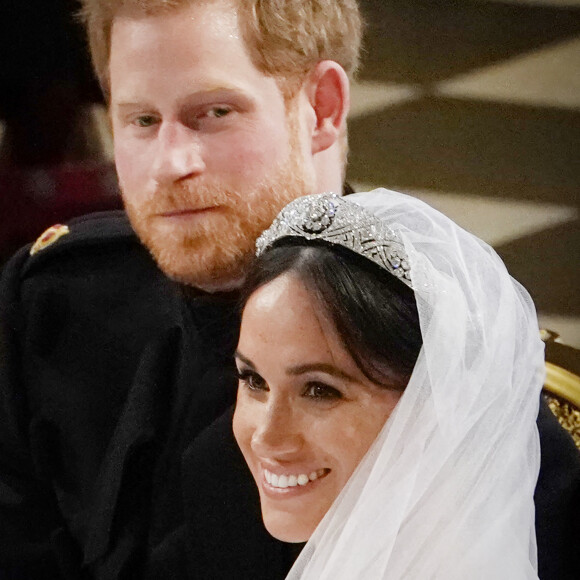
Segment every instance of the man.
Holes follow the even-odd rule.
[[[115,140],[115,157],[125,203],[132,225],[165,273],[175,280],[209,291],[235,288],[239,283],[256,238],[285,203],[307,191],[342,189],[344,124],[348,105],[348,80],[342,66],[317,52],[297,70],[283,74],[284,64],[275,64],[276,71],[260,70],[260,58],[289,58],[282,34],[271,41],[273,48],[256,46],[246,43],[253,13],[245,2],[237,8],[225,1],[190,5],[161,15],[143,18],[128,8],[114,20],[108,69],[100,75],[111,96],[111,115]],[[285,15],[270,15],[287,19],[286,27],[300,15],[297,2]],[[343,66],[353,69],[355,56]],[[309,26],[315,27],[315,18],[308,19]]]
[[[89,217],[51,231],[34,248],[34,256],[24,250],[11,261],[4,275],[0,316],[3,356],[0,379],[0,568],[8,578],[141,578],[148,560],[172,562],[176,550],[187,550],[188,570],[169,571],[175,577],[215,578],[208,557],[228,559],[235,550],[212,536],[214,552],[203,546],[205,522],[217,518],[218,527],[234,530],[246,552],[235,563],[238,578],[268,578],[269,570],[284,574],[294,554],[256,529],[235,528],[244,515],[212,510],[232,488],[223,485],[221,465],[238,465],[228,450],[220,457],[188,454],[186,487],[210,483],[216,501],[200,506],[193,487],[185,496],[189,545],[181,544],[181,457],[184,449],[214,433],[209,425],[233,402],[236,383],[230,358],[236,341],[235,291],[252,254],[255,238],[287,201],[299,195],[342,189],[346,151],[346,117],[349,99],[348,78],[356,69],[360,39],[360,20],[355,0],[173,0],[84,0],[84,10],[95,68],[110,105],[118,174],[130,224],[155,261],[139,243],[120,214]],[[553,486],[550,491],[565,506],[571,500]],[[570,490],[570,469],[560,488]],[[243,487],[244,475],[235,473],[233,479]]]
[[[147,551],[163,543],[179,520],[179,466],[182,450],[234,401],[236,382],[231,361],[237,330],[234,291],[242,279],[257,236],[290,199],[307,193],[341,189],[346,155],[346,119],[349,97],[348,77],[356,70],[360,43],[360,18],[355,0],[287,0],[283,2],[128,0],[85,0],[83,8],[95,67],[110,106],[117,169],[130,224],[154,259],[150,257],[120,214],[94,215],[47,232],[30,251],[24,248],[5,269],[1,296],[0,445],[0,578],[137,578],[143,576]]]

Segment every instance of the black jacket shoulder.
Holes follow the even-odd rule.
[[[118,210],[114,211],[100,212],[88,214],[72,220],[63,225],[56,224],[41,234],[36,242],[23,247],[13,258],[21,264],[21,274],[24,276],[75,254],[92,253],[97,247],[99,251],[117,251],[123,246],[132,246],[145,252],[130,224],[125,212]],[[10,262],[6,269],[10,271]]]

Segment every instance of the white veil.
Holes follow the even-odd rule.
[[[526,290],[508,274],[498,255],[484,243],[426,204],[411,197],[384,189],[345,197],[372,212],[400,235],[408,254],[424,344],[406,390],[381,433],[301,553],[287,578],[306,580],[518,580],[538,578],[533,495],[541,461],[536,420],[544,374],[544,358],[534,306]]]

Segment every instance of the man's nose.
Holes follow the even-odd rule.
[[[156,136],[157,144],[157,149],[153,166],[153,176],[156,182],[162,185],[175,182],[188,177],[194,176],[203,172],[205,168],[199,138],[194,130],[178,122],[162,122]]]
[[[256,428],[253,435],[251,444],[254,451],[259,457],[281,460],[290,460],[292,456],[300,451],[304,441],[301,422],[289,404],[281,403],[268,404],[263,412],[256,417]]]

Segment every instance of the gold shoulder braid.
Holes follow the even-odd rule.
[[[546,376],[543,393],[548,405],[560,423],[570,433],[576,445],[580,450],[580,377],[573,373],[557,365],[550,362],[546,362]]]
[[[63,236],[70,232],[68,226],[59,224],[56,224],[47,229],[36,241],[31,248],[29,252],[31,256],[51,245]]]
[[[556,417],[561,425],[572,437],[579,450],[580,450],[580,410],[577,409],[571,404],[565,400],[556,396],[551,393],[544,392],[544,397],[549,407]]]

